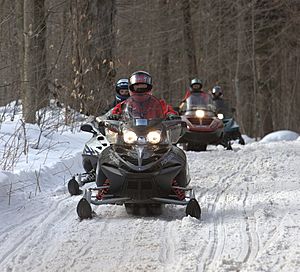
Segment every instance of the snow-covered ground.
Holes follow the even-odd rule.
[[[76,209],[80,196],[71,197],[67,192],[66,183],[72,174],[82,171],[80,153],[86,140],[91,136],[87,133],[75,131],[71,133],[67,127],[44,131],[38,146],[39,129],[34,126],[28,126],[26,137],[21,128],[16,136],[15,131],[21,126],[17,117],[14,121],[2,121],[0,132],[0,150],[2,170],[0,176],[0,270],[5,272],[30,271],[224,271],[299,271],[300,263],[300,140],[284,136],[284,132],[277,132],[275,137],[270,137],[260,142],[249,142],[244,146],[233,144],[233,151],[228,151],[220,147],[209,146],[207,152],[187,152],[193,186],[202,209],[202,220],[184,216],[185,212],[184,208],[171,205],[166,206],[162,215],[158,217],[136,217],[127,215],[124,207],[108,205],[95,208],[96,216],[90,220],[78,221]],[[7,142],[16,146],[13,150],[8,148]],[[13,167],[9,167],[13,157]]]

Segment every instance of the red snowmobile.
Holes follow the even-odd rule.
[[[216,145],[220,144],[226,147],[227,143],[223,142],[224,126],[222,120],[219,119],[215,110],[215,107],[212,100],[209,96],[204,96],[200,93],[192,93],[186,100],[180,110],[181,119],[186,122],[187,126],[187,130],[184,135],[180,138],[179,143],[182,143],[184,150],[205,151],[207,147],[207,145],[211,144]]]

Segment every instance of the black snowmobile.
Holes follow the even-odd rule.
[[[224,117],[223,113],[222,116],[220,113],[219,118],[221,118],[224,124],[224,142],[229,142],[234,140],[238,140],[238,143],[242,145],[245,145],[245,142],[240,132],[240,130],[239,126],[233,117],[229,118],[224,118]]]
[[[245,142],[241,134],[239,125],[238,124],[235,119],[234,120],[233,114],[236,110],[234,108],[230,108],[228,103],[223,99],[215,99],[214,102],[215,106],[218,113],[218,117],[222,120],[224,125],[224,129],[223,142],[231,147],[231,143],[230,142],[234,140],[239,140],[238,143],[245,146]]]
[[[123,113],[120,121],[106,120],[102,124],[115,134],[116,141],[102,151],[97,164],[96,177],[96,183],[97,187],[84,189],[83,197],[78,204],[77,209],[78,216],[82,219],[93,217],[91,205],[118,204],[124,204],[128,214],[154,215],[161,213],[162,205],[167,204],[186,205],[186,214],[199,219],[202,211],[195,197],[193,189],[188,186],[190,179],[188,173],[188,168],[184,151],[174,145],[178,140],[185,128],[185,123],[180,120],[164,120],[164,114],[160,101],[152,95],[143,94],[130,97],[124,105]],[[91,130],[91,126],[85,126],[85,131]]]

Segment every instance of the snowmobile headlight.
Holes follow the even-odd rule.
[[[205,116],[205,112],[202,110],[196,110],[196,112],[195,113],[198,118],[203,118]]]
[[[224,117],[225,116],[221,113],[219,113],[218,112],[217,117],[222,120]]]
[[[125,130],[123,133],[123,138],[125,143],[132,144],[137,141],[137,137],[136,133],[130,130]]]
[[[158,144],[161,140],[161,131],[157,130],[156,131],[152,131],[147,134],[147,141],[151,143],[152,144]]]

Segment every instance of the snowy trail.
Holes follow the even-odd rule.
[[[187,152],[193,186],[202,209],[202,217],[200,221],[190,217],[185,217],[185,208],[168,205],[160,217],[135,217],[127,215],[124,206],[104,206],[95,208],[96,216],[90,220],[79,221],[76,212],[76,206],[81,196],[71,197],[62,190],[57,193],[45,192],[19,206],[2,208],[2,216],[6,221],[5,227],[0,230],[0,263],[1,271],[9,272],[24,271],[82,271],[86,270],[101,271],[263,271],[297,271],[300,266],[300,229],[299,225],[300,207],[299,193],[300,185],[300,141],[293,142],[262,144],[254,143],[243,147],[236,145],[233,152],[215,148],[204,152]]]

